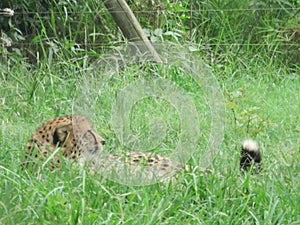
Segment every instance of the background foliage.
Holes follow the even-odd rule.
[[[299,11],[300,3],[296,0],[240,1],[225,1],[211,0],[201,1],[163,0],[157,1],[147,0],[127,1],[152,41],[170,40],[181,42],[191,41],[198,44],[205,56],[213,63],[230,61],[230,59],[224,59],[224,52],[227,57],[238,59],[239,64],[249,63],[245,54],[252,54],[256,56],[253,60],[259,61],[261,56],[269,55],[271,63],[281,68],[295,69],[299,61],[300,25]],[[41,58],[50,60],[53,56],[62,57],[78,57],[84,54],[97,55],[105,48],[124,40],[114,22],[101,1],[90,0],[86,1],[76,1],[58,0],[28,1],[13,0],[8,2],[4,1],[0,3],[0,9],[9,8],[15,10],[15,17],[0,17],[0,23],[2,46],[2,57],[12,57],[17,55],[27,57],[30,62],[36,63]]]

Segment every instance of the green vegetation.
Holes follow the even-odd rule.
[[[65,163],[61,170],[53,173],[45,169],[38,174],[22,171],[20,166],[26,143],[34,129],[44,121],[53,117],[78,112],[91,117],[97,130],[107,141],[106,151],[112,152],[123,148],[110,121],[112,106],[119,91],[141,78],[151,79],[160,76],[159,69],[152,65],[134,66],[124,70],[96,89],[99,83],[85,83],[83,78],[95,68],[95,63],[107,50],[119,45],[124,41],[110,16],[99,1],[89,0],[84,2],[68,1],[22,1],[14,0],[9,3],[1,2],[0,8],[11,7],[17,14],[13,17],[0,17],[1,38],[0,89],[0,224],[300,224],[300,103],[300,68],[299,64],[300,32],[299,1],[290,0],[248,1],[194,1],[192,18],[189,11],[189,1],[172,1],[168,0],[154,1],[128,1],[143,26],[153,41],[172,41],[176,43],[195,43],[200,50],[194,52],[206,62],[217,79],[225,99],[226,117],[221,119],[225,124],[224,140],[219,151],[220,155],[214,163],[216,171],[210,174],[183,173],[174,181],[146,186],[134,187],[122,185],[105,179],[99,174],[92,175],[84,170]],[[155,146],[153,151],[168,155],[179,140],[180,116],[171,104],[159,98],[149,97],[139,101],[133,106],[131,127],[142,139],[146,139],[151,130],[148,123],[159,117],[165,121],[167,136],[162,144]],[[209,105],[204,97],[205,91],[180,69],[169,67],[162,78],[173,82],[192,98],[199,113],[199,122],[203,129],[196,151],[189,163],[196,166],[200,159],[197,153],[207,147],[211,114],[207,113]],[[260,175],[240,174],[238,167],[240,142],[246,137],[255,138],[260,144],[263,156],[263,171]],[[91,92],[86,93],[78,87],[87,87],[101,94],[96,100]]]

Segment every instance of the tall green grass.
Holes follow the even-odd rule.
[[[299,62],[293,58],[299,53],[297,36],[289,36],[293,30],[298,34],[299,15],[295,13],[299,4],[294,1],[270,1],[263,6],[266,10],[258,11],[218,11],[222,9],[238,9],[237,1],[231,3],[216,1],[194,2],[194,9],[202,9],[194,13],[192,39],[188,35],[190,18],[182,12],[190,7],[178,1],[162,1],[169,10],[178,9],[178,14],[175,10],[170,14],[158,14],[161,23],[151,23],[140,15],[139,19],[145,28],[175,32],[178,42],[191,41],[199,44],[201,58],[208,63],[217,79],[225,99],[226,111],[224,140],[218,152],[223,153],[215,160],[216,172],[196,175],[194,171],[182,173],[174,180],[164,183],[134,187],[124,185],[105,179],[99,174],[91,175],[87,168],[81,169],[66,162],[60,170],[54,173],[44,169],[37,174],[21,170],[20,165],[28,139],[37,126],[47,119],[73,113],[72,101],[78,97],[78,86],[95,61],[100,58],[105,47],[98,47],[99,43],[110,42],[108,48],[114,48],[115,43],[123,39],[109,19],[96,14],[104,10],[93,0],[76,8],[75,2],[65,1],[61,4],[53,1],[47,15],[38,12],[33,3],[26,5],[25,12],[36,11],[34,15],[28,14],[25,21],[13,19],[10,24],[17,27],[1,27],[7,35],[19,33],[16,28],[33,20],[35,27],[27,26],[28,32],[22,31],[30,44],[27,48],[1,46],[0,89],[0,224],[227,224],[300,224],[300,172],[300,124],[300,80]],[[141,70],[141,74],[125,73],[103,88],[93,112],[86,115],[92,115],[96,130],[107,140],[106,151],[111,152],[122,149],[115,131],[109,122],[111,106],[119,90],[149,73],[154,68],[145,66]],[[179,121],[175,110],[164,101],[149,97],[135,105],[133,116],[136,122],[131,126],[145,138],[149,130],[143,121],[148,112],[150,119],[160,116],[167,120],[169,139],[162,152],[159,148],[153,150],[163,154],[174,147],[178,138],[176,132]],[[263,157],[263,172],[257,175],[240,174],[238,166],[240,143],[246,137],[254,138],[259,142]],[[201,90],[192,79],[170,70],[166,77],[183,89],[196,102],[197,110],[206,109],[199,102]],[[198,152],[205,148],[207,139],[203,138],[198,144],[196,152],[188,163],[196,167],[200,161]],[[243,9],[253,9],[261,5],[250,5],[245,2],[239,6]],[[270,6],[286,8],[291,6],[294,10],[267,10]],[[133,10],[150,6],[132,3]],[[203,113],[199,122],[207,122]],[[163,40],[177,40],[166,35]],[[69,13],[66,17],[64,6]],[[16,42],[21,43],[19,39],[12,39]],[[20,7],[24,4],[16,1]]]
[[[225,138],[220,152],[230,152],[230,159],[220,157],[219,161],[225,166],[227,172],[207,174],[184,173],[175,181],[142,187],[129,187],[104,179],[99,175],[92,175],[85,171],[67,164],[58,172],[52,173],[45,169],[38,174],[27,173],[19,169],[26,142],[37,125],[47,119],[72,112],[71,105],[76,92],[75,83],[81,79],[70,66],[62,76],[58,76],[61,70],[59,64],[51,66],[51,72],[42,68],[28,71],[25,65],[19,64],[11,68],[9,75],[1,80],[1,162],[0,169],[1,173],[0,224],[9,224],[94,224],[225,224],[298,224],[300,220],[299,215],[299,148],[300,144],[299,137],[300,128],[298,124],[300,112],[299,100],[300,88],[299,77],[286,76],[283,80],[273,80],[268,76],[283,75],[275,70],[263,77],[266,68],[257,67],[250,70],[258,72],[255,76],[248,74],[239,79],[234,79],[227,73],[220,82],[226,100],[227,112]],[[241,174],[238,170],[239,146],[242,139],[248,136],[257,139],[260,143],[263,156],[263,172],[259,175]],[[107,150],[111,151],[118,146],[117,138],[102,113],[110,105],[104,102],[95,121],[96,128],[108,141]],[[149,103],[141,103],[136,106],[141,114],[148,110]],[[106,93],[105,98],[109,103],[114,97],[114,93]],[[132,77],[125,75],[123,82],[131,82]],[[190,94],[197,96],[197,89],[191,89]],[[196,166],[198,161],[197,157],[189,163]],[[32,91],[33,86],[32,79],[37,83]],[[165,105],[166,112],[169,106]]]

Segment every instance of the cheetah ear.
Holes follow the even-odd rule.
[[[64,125],[64,126],[56,128],[53,135],[53,142],[54,144],[59,146],[59,147],[63,145],[67,140],[70,135],[70,134],[72,131],[72,125]]]

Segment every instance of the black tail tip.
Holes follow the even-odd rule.
[[[258,143],[256,141],[249,139],[242,141],[241,151],[240,164],[240,169],[243,171],[250,171],[248,170],[252,167],[254,171],[260,172],[261,170],[261,163],[262,159]]]

